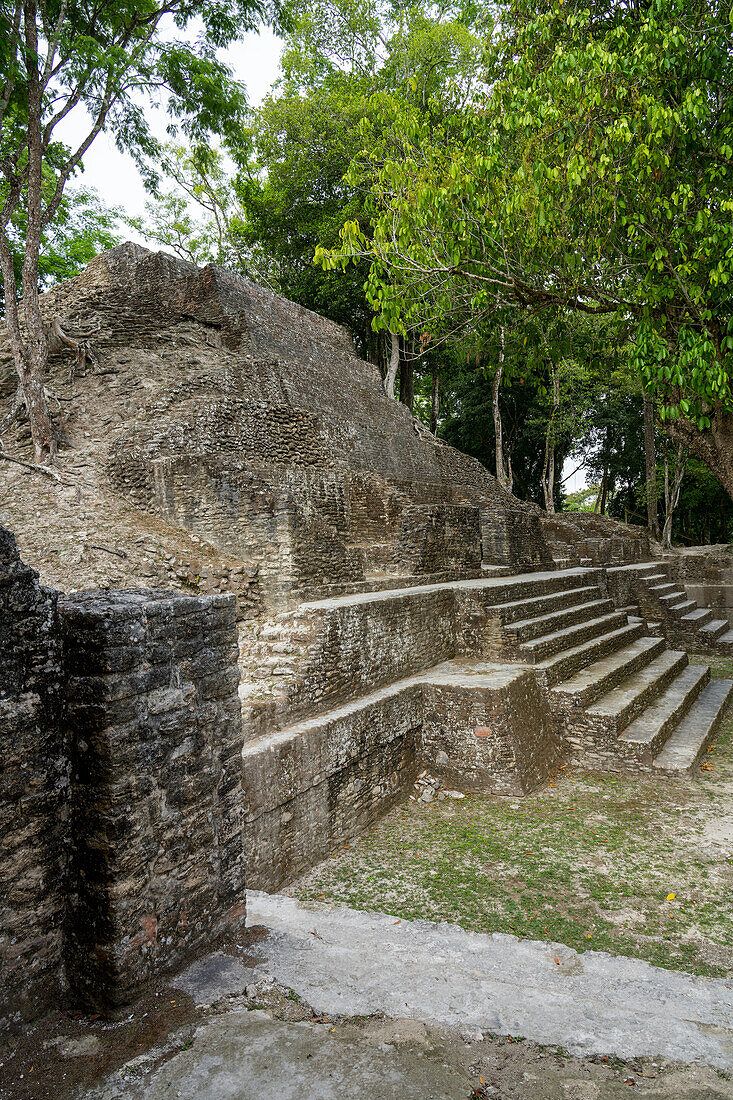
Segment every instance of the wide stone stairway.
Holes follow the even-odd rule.
[[[708,666],[690,664],[685,652],[650,634],[644,622],[616,609],[607,592],[604,569],[577,568],[508,576],[488,570],[482,578],[355,594],[303,604],[242,635],[245,813],[252,846],[248,856],[251,885],[271,889],[330,852],[334,845],[357,833],[407,792],[421,766],[464,788],[520,793],[542,782],[567,757],[594,767],[673,773],[690,770],[703,755],[716,730],[733,687],[733,680],[711,680]]]

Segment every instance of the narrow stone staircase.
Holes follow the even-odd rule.
[[[496,604],[489,613],[499,615],[501,640],[495,656],[529,663],[548,689],[552,708],[576,757],[608,766],[653,768],[666,771],[688,770],[700,759],[714,735],[733,686],[731,680],[711,680],[708,666],[690,665],[685,651],[668,649],[664,638],[650,636],[643,621],[629,621],[625,612],[616,610],[597,584],[577,583],[577,572],[564,571],[556,576],[572,582],[572,586],[555,587],[538,596]]]
[[[607,574],[611,590],[628,590],[630,584],[642,615],[653,629],[657,623],[667,639],[673,644],[687,649],[709,653],[733,653],[733,632],[727,619],[717,619],[709,608],[698,606],[696,601],[689,599],[683,585],[670,580],[669,567],[662,562],[655,562],[627,565],[609,568]]]

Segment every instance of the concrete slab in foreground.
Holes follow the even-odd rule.
[[[352,1017],[382,1014],[396,1019],[413,1018],[434,1025],[480,1028],[494,1033],[523,1036],[544,1044],[560,1046],[576,1054],[614,1054],[622,1058],[657,1056],[677,1061],[704,1063],[728,1071],[733,1070],[733,981],[701,978],[652,966],[646,962],[594,952],[579,954],[569,948],[502,934],[480,935],[447,923],[402,920],[386,914],[307,906],[290,897],[248,893],[248,924],[265,926],[270,933],[261,945],[264,958],[258,969],[296,992],[319,1013]]]

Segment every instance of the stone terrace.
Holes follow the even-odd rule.
[[[733,687],[731,681],[711,681],[707,667],[689,667],[686,652],[668,649],[664,639],[651,635],[641,620],[633,621],[608,598],[605,570],[580,568],[449,582],[310,602],[240,635],[244,729],[245,842],[251,885],[273,890],[353,836],[407,792],[421,766],[459,786],[519,793],[544,781],[566,755],[602,768],[683,771],[695,766],[714,734]]]

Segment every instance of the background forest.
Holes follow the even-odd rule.
[[[434,432],[483,461],[507,489],[550,510],[588,509],[650,527],[669,543],[727,542],[733,538],[733,399],[730,388],[733,316],[729,277],[733,268],[733,109],[731,105],[733,16],[721,3],[663,0],[634,4],[513,0],[500,4],[319,0],[270,11],[245,3],[225,26],[217,4],[181,9],[181,24],[196,17],[203,44],[189,60],[197,79],[185,88],[169,57],[168,94],[199,121],[170,127],[165,143],[145,131],[138,102],[129,101],[119,139],[137,157],[151,194],[146,216],[133,220],[73,183],[84,151],[67,172],[69,186],[39,230],[37,284],[42,288],[81,269],[91,256],[130,234],[196,263],[222,263],[349,327],[362,354],[380,366],[387,389]],[[215,48],[260,20],[276,24],[285,41],[278,81],[258,109],[247,108],[244,91],[215,60]],[[19,188],[14,207],[12,177],[5,172],[5,296],[26,294],[30,177]],[[64,147],[48,146],[38,180],[39,193],[56,193]],[[6,160],[18,126],[21,107],[0,142]],[[584,470],[588,488],[572,493],[566,487],[574,471]],[[152,66],[137,92],[159,80]]]

